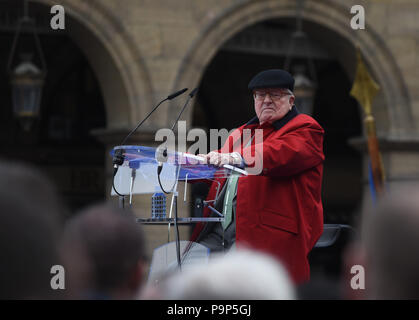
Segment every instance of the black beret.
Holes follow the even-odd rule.
[[[271,70],[266,70],[259,73],[251,79],[247,87],[251,90],[262,88],[281,88],[288,89],[292,91],[294,90],[294,84],[295,80],[291,74],[284,70],[278,69],[269,69]]]

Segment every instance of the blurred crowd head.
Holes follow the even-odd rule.
[[[135,215],[128,210],[122,210],[106,204],[97,204],[70,215],[52,183],[34,167],[14,162],[0,161],[0,256],[0,299],[116,299],[215,300],[231,299],[236,300],[276,300],[304,298],[291,281],[288,273],[279,261],[265,254],[243,248],[211,257],[207,263],[182,266],[182,270],[167,275],[157,284],[145,284],[146,275],[145,239],[141,225],[136,222]],[[365,268],[365,288],[360,295],[352,294],[356,291],[351,289],[342,298],[393,299],[419,299],[419,186],[415,184],[402,184],[388,190],[375,206],[364,211],[358,239],[346,250],[346,264],[350,266],[357,264]],[[319,286],[314,281],[305,293],[310,299],[334,297],[335,286],[325,286],[323,280]],[[52,273],[51,268],[56,265],[62,265],[66,273],[66,290],[53,290],[51,286]],[[323,294],[326,287],[332,295]],[[349,282],[348,278],[343,277],[343,281]]]
[[[65,259],[66,266],[71,273],[70,278],[76,292],[81,292],[81,298],[94,299],[130,299],[135,295],[142,283],[144,275],[144,268],[146,260],[145,253],[144,236],[140,224],[136,223],[135,216],[127,210],[118,209],[109,205],[103,205],[99,204],[86,209],[80,212],[66,224],[62,246],[64,252],[66,252]]]
[[[220,254],[209,260],[208,264],[199,264],[182,267],[182,271],[173,274],[161,282],[157,287],[151,286],[142,291],[141,299],[187,300],[285,300],[295,299],[294,287],[286,270],[276,259],[262,253],[248,250],[231,251],[226,254]]]
[[[366,288],[368,292],[368,298],[375,299],[419,299],[419,293],[419,184],[405,183],[392,188],[378,203],[377,207],[364,215],[365,219],[363,226],[362,240],[366,270]]]
[[[0,161],[0,217],[1,221],[0,246],[1,263],[0,268],[0,299],[26,299],[59,298],[61,293],[51,290],[50,280],[52,276],[50,272],[52,266],[62,264],[58,247],[62,226],[62,218],[65,214],[65,210],[51,182],[34,168],[23,164]]]

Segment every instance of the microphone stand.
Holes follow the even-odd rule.
[[[174,220],[176,239],[175,241],[176,245],[176,252],[177,262],[179,270],[181,270],[180,242],[179,236],[179,232],[177,220],[178,220],[177,200],[178,194],[177,187],[179,174],[180,170],[180,165],[178,171],[176,178],[175,187],[172,194],[172,204],[174,204]],[[199,88],[195,88],[189,95],[184,105],[175,121],[172,126],[170,131],[173,131],[180,118],[190,101],[194,96]],[[169,193],[163,187],[161,183],[160,176],[163,166],[163,162],[159,162],[157,170],[158,181],[163,192],[167,194]],[[167,147],[166,145],[162,152],[163,157],[166,158],[167,156]],[[170,220],[168,223],[168,231],[170,236]],[[171,204],[170,215],[171,218],[172,206]]]
[[[124,200],[126,195],[120,194],[116,189],[114,183],[117,172],[119,168],[123,163],[125,158],[123,154],[125,149],[121,149],[117,149],[114,153],[113,159],[112,161],[114,169],[112,180],[112,187],[115,192],[119,197],[119,204],[120,208],[124,208]],[[123,146],[130,136],[135,133],[138,129],[155,111],[162,103],[168,100],[171,100],[182,94],[188,90],[188,87],[178,91],[170,95],[164,99],[160,101],[146,117],[122,140],[121,146]]]

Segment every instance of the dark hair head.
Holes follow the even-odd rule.
[[[50,283],[53,276],[50,272],[53,266],[61,263],[58,252],[58,246],[60,230],[60,216],[62,207],[53,187],[45,177],[35,169],[25,165],[0,161],[0,253],[1,257],[0,270],[0,299],[23,299],[56,297],[56,292],[52,290]]]
[[[137,266],[140,261],[145,260],[144,245],[144,237],[140,225],[136,223],[134,216],[126,211],[118,209],[105,205],[96,205],[81,212],[70,221],[66,227],[64,242],[75,245],[78,244],[79,248],[82,248],[91,266],[92,285],[94,290],[105,292],[115,289],[124,284],[128,279]]]
[[[419,299],[419,293],[419,199],[419,187],[410,185],[391,190],[378,204],[376,210],[370,212],[364,227],[364,240],[367,253],[368,267],[367,274],[370,278],[374,298],[387,299]]]

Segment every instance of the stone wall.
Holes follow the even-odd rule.
[[[101,85],[108,114],[108,129],[96,133],[109,148],[151,110],[154,104],[169,93],[185,87],[193,88],[198,86],[206,67],[224,42],[238,32],[255,23],[268,19],[294,17],[297,1],[291,0],[130,0],[38,0],[48,5],[61,3],[79,28],[68,32],[81,47],[94,67]],[[320,24],[337,36],[336,49],[334,53],[352,79],[355,71],[354,52],[347,52],[348,46],[340,46],[339,41],[346,41],[351,49],[359,45],[370,70],[381,87],[381,91],[373,106],[380,136],[384,142],[391,140],[385,156],[387,175],[390,181],[404,179],[417,171],[415,164],[418,156],[419,104],[419,6],[418,0],[307,0],[302,15],[304,19]],[[173,103],[151,119],[145,126],[146,131],[153,132],[157,128],[167,125],[179,108],[180,103]],[[355,31],[350,28],[351,6],[357,4],[364,5],[366,14],[366,29]],[[107,169],[107,180],[111,177],[110,163]],[[150,135],[150,140],[141,142],[147,145],[154,143]],[[191,119],[192,107],[184,117]],[[365,150],[360,141],[360,150]],[[404,151],[399,153],[400,145]],[[155,238],[153,244],[159,242]],[[140,202],[146,205],[146,200]]]

